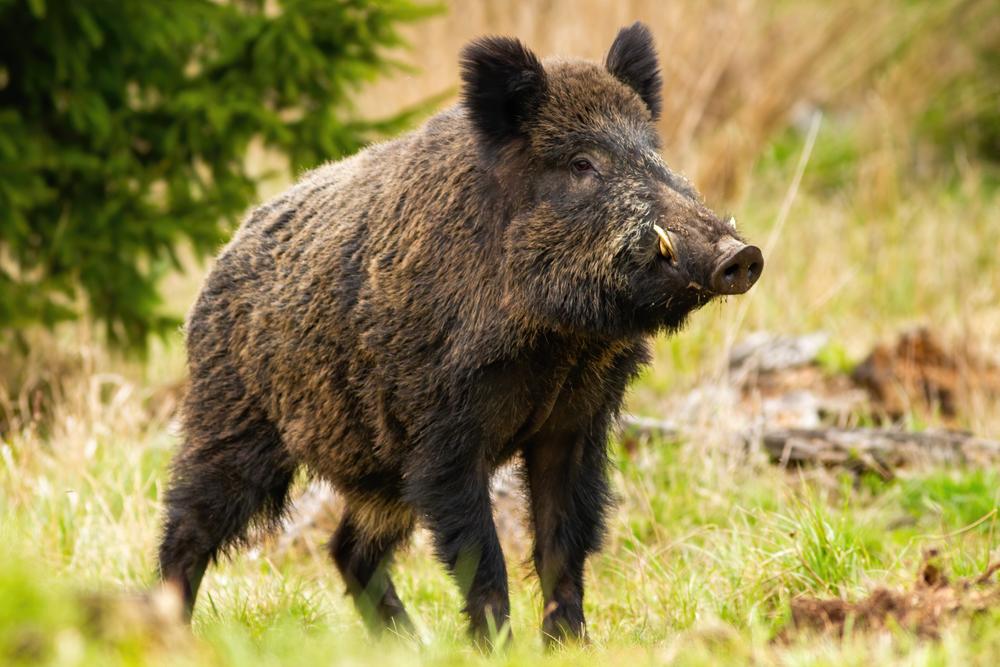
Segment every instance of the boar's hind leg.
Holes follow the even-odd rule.
[[[165,497],[166,517],[163,536],[159,550],[160,575],[164,581],[178,586],[182,593],[186,612],[190,616],[202,577],[208,564],[229,546],[244,540],[251,522],[265,528],[273,527],[282,516],[295,467],[280,441],[278,433],[272,424],[261,417],[242,416],[239,426],[221,436],[207,437],[200,433],[189,431],[187,443],[175,460],[171,482]]]
[[[407,499],[415,506],[433,537],[436,554],[454,576],[466,600],[465,611],[470,619],[470,630],[474,641],[483,649],[491,647],[509,619],[509,604],[507,575],[503,555],[492,516],[487,468],[470,449],[465,448],[459,437],[421,449],[414,458],[420,465],[411,470],[407,482]],[[509,628],[505,638],[510,641]]]
[[[347,586],[347,590],[370,631],[378,637],[384,630],[409,635],[414,633],[414,627],[395,589],[388,572],[396,547],[410,535],[414,526],[413,513],[401,506],[386,511],[384,507],[378,512],[352,507],[349,500],[349,506],[329,545],[330,553]]]
[[[568,434],[541,438],[527,446],[524,451],[525,465],[531,500],[531,513],[535,532],[534,561],[544,597],[543,638],[547,645],[585,636],[585,621],[583,609],[584,565],[587,555],[598,548],[602,537],[605,511],[610,499],[606,474],[607,460],[603,430],[592,436],[584,434]]]

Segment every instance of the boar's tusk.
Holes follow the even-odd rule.
[[[652,227],[659,238],[659,251],[661,255],[676,265],[678,260],[678,256],[673,242],[669,232],[668,232],[655,223]]]
[[[737,224],[735,219],[736,218],[731,216],[728,221],[728,224],[734,232],[737,228]]]

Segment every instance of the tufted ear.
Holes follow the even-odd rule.
[[[640,22],[636,22],[620,30],[605,59],[605,66],[612,75],[636,91],[648,107],[654,121],[658,118],[662,109],[661,91],[662,83],[656,52],[651,32],[647,26]]]
[[[525,123],[532,118],[544,100],[547,89],[546,75],[540,60],[518,40],[504,37],[485,37],[472,42],[462,50],[461,59],[464,103],[476,128],[487,141],[494,144],[501,144],[524,134]]]

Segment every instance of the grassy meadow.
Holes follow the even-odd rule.
[[[539,637],[541,596],[524,539],[506,539],[515,643],[507,653],[485,657],[467,644],[458,591],[432,556],[423,532],[398,558],[394,581],[422,633],[422,642],[369,639],[324,548],[324,530],[309,530],[291,540],[272,535],[208,571],[190,632],[176,623],[172,600],[138,601],[155,581],[155,553],[167,466],[179,442],[174,416],[185,373],[181,332],[153,342],[148,356],[137,360],[107,349],[94,326],[80,322],[49,332],[29,332],[29,349],[0,354],[0,525],[0,664],[89,665],[641,665],[1000,665],[1000,607],[954,619],[930,640],[901,627],[875,633],[847,630],[843,636],[783,634],[795,596],[860,598],[876,586],[911,587],[926,550],[933,548],[951,577],[975,577],[1000,556],[1000,468],[913,467],[888,482],[835,469],[784,469],[769,462],[758,446],[733,447],[726,404],[692,418],[699,426],[680,440],[653,438],[634,449],[615,441],[613,484],[618,499],[605,549],[588,563],[586,607],[590,643],[545,653]],[[876,344],[922,324],[946,341],[971,347],[985,359],[1000,360],[1000,201],[996,163],[947,134],[1000,101],[1000,92],[977,78],[974,48],[1000,36],[1000,12],[989,2],[796,3],[753,1],[699,3],[457,0],[444,15],[406,29],[413,48],[398,57],[418,69],[359,92],[358,108],[370,115],[386,114],[457,86],[456,52],[469,37],[486,32],[517,34],[541,53],[602,57],[618,26],[639,18],[650,23],[661,47],[666,83],[663,130],[666,160],[689,174],[717,209],[729,211],[766,255],[765,275],[749,294],[696,312],[684,333],[655,341],[655,360],[629,393],[628,411],[670,420],[686,409],[689,392],[725,384],[729,349],[750,332],[829,332],[826,372],[845,373]],[[1000,396],[972,393],[952,420],[916,409],[902,420],[907,428],[957,427],[1000,440]],[[189,272],[167,276],[163,290],[170,309],[182,314],[192,302],[207,267],[191,261]],[[264,197],[287,182],[272,179],[260,188]]]

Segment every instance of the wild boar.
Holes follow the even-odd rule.
[[[650,31],[638,23],[619,31],[603,64],[559,59],[541,61],[516,39],[489,37],[471,42],[462,53],[462,100],[411,133],[310,172],[293,188],[250,213],[211,271],[186,324],[190,383],[183,413],[184,441],[173,466],[159,557],[162,578],[181,588],[189,611],[208,563],[245,539],[249,528],[272,528],[287,506],[290,483],[300,467],[332,484],[346,500],[346,513],[328,548],[370,629],[412,627],[387,571],[394,551],[420,522],[432,533],[437,555],[459,581],[474,638],[486,642],[509,619],[508,581],[491,511],[490,473],[515,456],[521,460],[535,538],[533,555],[544,598],[543,636],[553,641],[583,634],[584,562],[600,545],[609,503],[608,436],[628,383],[648,358],[647,340],[658,331],[678,331],[689,314],[718,295],[746,293],[762,273],[763,255],[706,206],[691,185],[662,161],[655,123],[661,111],[661,76]]]

